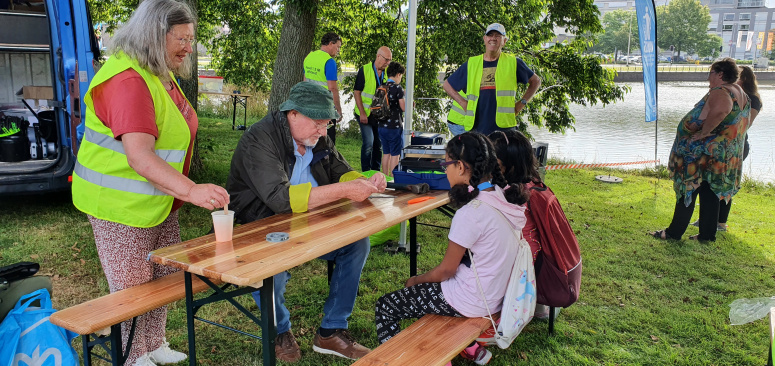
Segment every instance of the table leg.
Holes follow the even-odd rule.
[[[235,130],[236,111],[237,99],[238,97],[234,95],[232,95],[233,105],[233,118],[232,129]]]
[[[410,249],[410,276],[415,276],[417,273],[417,253],[418,249],[417,238],[417,224],[416,217],[409,218]]]
[[[246,128],[246,123],[247,105],[247,98],[246,96],[243,100],[243,110],[244,112],[242,129],[245,130]]]
[[[273,275],[263,280],[263,284],[260,293],[260,304],[261,318],[262,338],[263,366],[276,366],[275,343],[275,339],[277,335],[276,324],[274,310],[274,286]]]
[[[186,296],[186,310],[188,333],[188,339],[189,353],[188,357],[190,366],[195,366],[196,364],[195,328],[194,327],[194,307],[192,283],[192,276],[190,272],[186,272],[184,273]]]

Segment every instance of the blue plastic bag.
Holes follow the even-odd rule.
[[[0,326],[0,365],[21,366],[78,366],[78,355],[70,344],[71,340],[77,336],[77,334],[50,323],[49,316],[57,310],[52,309],[50,295],[47,289],[43,288],[21,297],[15,306],[8,314]],[[37,301],[41,307],[30,306]]]

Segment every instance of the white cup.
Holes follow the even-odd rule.
[[[223,210],[218,210],[211,213],[215,232],[216,242],[227,242],[232,240],[233,232],[233,227],[234,211],[229,210],[225,215]]]

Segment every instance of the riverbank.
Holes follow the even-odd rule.
[[[659,241],[646,235],[646,231],[664,228],[669,222],[675,200],[671,181],[645,171],[614,171],[625,182],[621,184],[603,184],[593,176],[608,173],[608,169],[548,171],[546,179],[561,202],[581,245],[584,266],[580,301],[559,314],[555,336],[546,336],[547,322],[533,320],[507,351],[494,348],[491,365],[764,365],[769,338],[766,320],[739,326],[728,325],[728,305],[735,299],[775,295],[775,276],[771,275],[775,258],[775,218],[775,189],[768,185],[746,184],[733,202],[729,232],[721,233],[715,244],[691,241]],[[3,265],[25,260],[41,262],[41,273],[54,276],[54,307],[60,309],[109,292],[95,251],[91,228],[85,216],[73,208],[68,194],[4,199],[0,216],[0,257]],[[353,362],[313,353],[311,345],[327,293],[325,262],[317,261],[295,268],[288,287],[287,300],[294,332],[302,349],[301,366],[348,365]],[[373,307],[377,297],[401,287],[408,274],[408,257],[388,254],[375,246],[367,262],[350,326],[353,336],[368,347],[377,347]],[[201,118],[199,140],[204,169],[192,178],[196,181],[225,185],[232,153],[242,132],[231,130],[231,119]],[[261,343],[199,322],[197,326],[198,358],[202,365],[260,365]],[[441,261],[447,244],[445,229],[422,227],[418,237],[423,246],[417,267],[426,272]],[[209,211],[186,204],[179,215],[183,240],[205,235],[210,227]],[[173,348],[186,351],[185,305],[181,300],[169,306],[167,339]],[[204,307],[199,314],[208,319],[225,322],[247,332],[258,330],[228,305]],[[338,147],[352,166],[359,166],[360,137],[353,132],[338,137]],[[450,220],[439,213],[421,215],[418,221],[448,227]],[[258,311],[249,296],[238,299],[249,310]],[[473,365],[456,358],[453,365]],[[697,228],[690,227],[686,235],[697,234]],[[80,354],[80,339],[73,343]]]

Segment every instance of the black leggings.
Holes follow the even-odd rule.
[[[670,237],[676,239],[680,239],[685,232],[690,222],[698,195],[700,200],[699,233],[699,239],[714,241],[716,236],[717,226],[717,222],[719,218],[720,202],[719,198],[710,188],[707,182],[702,182],[699,188],[693,192],[691,202],[688,208],[684,203],[684,198],[682,197],[677,200],[672,221],[670,225],[666,230],[666,234]]]
[[[400,323],[401,319],[419,318],[426,314],[436,314],[445,316],[464,317],[447,303],[442,293],[440,283],[422,283],[384,295],[377,300],[375,311],[376,330],[380,345],[400,332]]]

